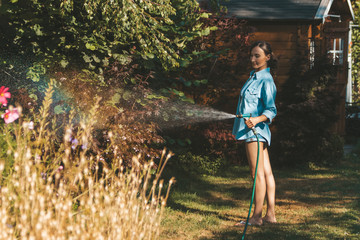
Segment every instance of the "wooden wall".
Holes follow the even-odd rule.
[[[252,35],[251,41],[264,40],[270,43],[272,47],[273,53],[277,56],[278,60],[278,68],[276,72],[276,76],[275,81],[279,89],[281,89],[282,84],[289,78],[289,74],[298,55],[300,54],[304,56],[308,57],[308,36],[309,28],[310,24],[297,24],[296,22],[285,24],[287,23],[263,23],[251,24],[256,28],[256,32]]]
[[[323,56],[326,55],[331,43],[330,39],[337,36],[342,37],[346,44],[348,39],[348,34],[347,36],[349,22],[334,23],[328,22],[323,23],[303,22],[299,23],[295,22],[281,23],[268,22],[248,23],[256,29],[250,41],[264,40],[270,43],[274,53],[278,59],[278,68],[276,72],[275,82],[279,91],[281,91],[282,86],[289,77],[290,72],[293,67],[301,67],[299,66],[295,66],[297,57],[300,55],[306,59],[310,59],[309,52],[309,47],[310,39],[315,40],[315,57]],[[333,131],[341,135],[345,135],[345,100],[347,77],[347,67],[348,69],[347,56],[348,50],[345,43],[344,55],[344,61],[343,65],[339,66],[339,71],[337,75],[337,81],[335,85],[336,90],[341,98],[341,102],[337,108],[337,113],[339,117],[338,122],[334,124]],[[310,67],[310,60],[307,65],[301,66],[306,69]],[[249,76],[244,76],[242,77],[246,78]]]

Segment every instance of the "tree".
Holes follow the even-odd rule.
[[[123,65],[131,63],[140,65],[149,69],[160,68],[164,70],[169,70],[179,67],[184,58],[189,58],[184,52],[189,42],[210,32],[210,27],[203,28],[198,20],[209,15],[199,12],[198,3],[194,0],[154,0],[150,1],[130,0],[31,0],[27,1],[5,0],[0,7],[1,32],[8,33],[0,35],[1,61],[4,67],[11,68],[11,60],[16,56],[31,62],[28,72],[28,77],[36,81],[40,79],[38,75],[51,68],[78,68],[96,71],[101,77],[105,67],[115,61]]]

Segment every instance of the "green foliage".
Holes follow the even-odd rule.
[[[352,74],[354,85],[353,93],[354,102],[360,102],[360,28],[358,27],[354,27],[352,33],[352,49],[351,47],[352,55]],[[354,0],[352,0],[352,5],[354,12],[355,18],[354,25],[359,25],[360,23],[360,1]]]
[[[337,67],[323,61],[316,62],[314,68],[302,73],[298,71],[294,70],[288,81],[284,85],[278,97],[278,115],[274,123],[276,130],[274,134],[272,152],[274,156],[272,158],[274,163],[287,165],[314,162],[318,164],[331,164],[340,159],[343,154],[343,140],[338,136],[333,134],[332,130],[338,118],[336,109],[340,99],[337,93],[332,87],[336,79]]]
[[[215,174],[232,166],[242,164],[246,162],[246,156],[243,144],[235,140],[229,130],[232,126],[234,120],[211,122],[193,124],[189,126],[180,126],[175,129],[167,129],[163,131],[166,146],[173,151],[175,155],[170,162],[170,164],[174,164],[177,170],[184,170],[189,173],[194,174]]]
[[[192,58],[192,63],[187,66],[186,71],[179,71],[178,84],[187,96],[191,96],[196,103],[208,105],[230,112],[234,109],[222,109],[226,106],[231,106],[232,97],[228,97],[230,92],[234,92],[234,88],[240,87],[246,79],[239,78],[246,72],[248,72],[248,54],[249,40],[251,29],[245,22],[235,18],[231,18],[223,16],[218,16],[214,14],[203,20],[204,25],[214,29],[210,34],[195,41],[189,46],[189,50],[193,53]]]
[[[38,82],[38,74],[43,72],[42,68],[82,68],[93,70],[102,75],[105,67],[115,61],[123,65],[137,62],[141,62],[143,66],[150,68],[161,68],[167,70],[179,67],[183,57],[183,53],[189,43],[196,38],[209,34],[210,28],[203,28],[199,20],[208,15],[199,13],[198,5],[195,0],[178,0],[174,1],[164,0],[141,1],[103,0],[72,0],[68,1],[51,0],[3,1],[0,12],[1,30],[7,33],[0,36],[1,53],[16,54],[29,57],[35,65],[29,69],[28,78]]]
[[[219,170],[223,163],[221,162],[223,162],[221,158],[212,158],[206,155],[195,155],[190,152],[185,153],[185,154],[173,157],[175,158],[174,160],[180,169],[182,169],[188,173],[197,174],[201,173],[202,174],[214,174]]]
[[[312,162],[317,161],[324,165],[334,165],[334,163],[336,163],[340,160],[341,160],[344,154],[344,139],[338,135],[334,134],[328,134],[328,133],[319,140],[319,144],[314,153],[314,157],[312,158]]]

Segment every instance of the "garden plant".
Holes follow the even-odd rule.
[[[99,101],[95,102],[90,111],[75,121],[76,114],[72,111],[66,124],[57,125],[57,121],[51,116],[51,105],[54,85],[50,83],[40,110],[31,117],[22,116],[20,106],[10,107],[2,117],[6,122],[0,126],[2,130],[0,163],[1,177],[0,211],[2,217],[0,225],[0,239],[7,239],[158,239],[160,232],[160,223],[173,179],[166,184],[159,178],[171,154],[164,150],[157,166],[152,160],[144,162],[140,155],[132,157],[130,169],[120,155],[122,145],[112,144],[112,132],[108,133],[108,147],[101,152],[96,151],[94,147],[93,132],[96,121],[96,112],[99,107]],[[10,95],[3,87],[0,100],[5,106]],[[105,157],[107,150],[113,152],[111,160]],[[58,135],[63,128],[63,137]]]

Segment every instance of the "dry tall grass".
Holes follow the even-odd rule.
[[[72,124],[73,114],[71,114],[63,139],[59,142],[55,140],[58,132],[54,124],[55,120],[49,115],[53,86],[49,87],[39,114],[34,117],[38,118],[33,129],[28,121],[22,120],[17,124],[12,123],[12,127],[8,125],[4,126],[4,136],[8,143],[8,159],[0,159],[1,180],[0,207],[0,239],[129,239],[157,239],[159,235],[160,223],[163,211],[173,179],[171,179],[166,190],[160,177],[162,170],[171,154],[163,151],[161,162],[157,172],[153,174],[155,164],[151,161],[143,164],[139,156],[132,157],[132,168],[126,168],[118,154],[121,150],[121,146],[115,146],[111,144],[111,133],[109,133],[109,147],[106,151],[113,151],[113,157],[110,167],[104,159],[101,152],[95,154],[91,152],[93,127],[95,123],[95,114],[99,104],[98,100],[87,116],[81,120],[78,128]]]

